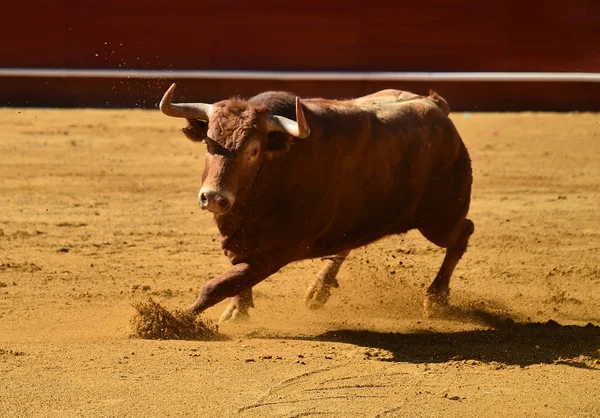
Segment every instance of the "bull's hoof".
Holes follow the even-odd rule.
[[[225,310],[220,317],[219,324],[226,323],[246,323],[249,319],[249,315],[247,310],[240,309],[237,304],[231,303]]]
[[[308,309],[314,310],[322,308],[331,296],[331,291],[333,287],[338,287],[337,283],[328,286],[319,281],[312,284],[308,289],[305,295],[305,303]]]
[[[439,293],[427,293],[424,300],[423,309],[423,314],[425,318],[439,317],[443,317],[448,312],[449,308],[449,292],[441,292]]]

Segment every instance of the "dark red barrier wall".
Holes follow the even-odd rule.
[[[487,0],[380,1],[322,0],[285,1],[209,0],[162,1],[158,0],[46,0],[16,1],[3,5],[0,29],[0,67],[132,68],[145,69],[326,70],[358,71],[363,70],[394,71],[551,71],[600,72],[600,0],[543,1]],[[9,81],[0,79],[0,100],[7,102],[36,102],[35,96],[27,92],[35,83],[24,81],[22,94],[6,96]],[[349,83],[346,96],[354,96],[360,89]],[[128,105],[117,101],[113,105]]]
[[[281,0],[186,0],[182,1],[140,0],[49,0],[12,1],[4,8],[0,35],[3,42],[0,66],[11,67],[145,68],[214,69],[449,71],[600,71],[600,0],[549,0],[545,1],[487,0],[380,1],[322,0],[285,1]]]

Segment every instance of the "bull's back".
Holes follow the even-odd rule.
[[[417,212],[425,201],[438,202],[432,194],[440,193],[440,200],[451,193],[459,179],[436,185],[448,189],[436,191],[429,185],[434,178],[460,175],[452,167],[464,146],[453,125],[443,110],[430,100],[421,97],[389,102],[396,95],[396,91],[386,91],[354,101],[354,105],[361,104],[362,116],[353,116],[362,121],[360,129],[356,129],[356,120],[348,121],[355,128],[355,132],[333,138],[325,138],[324,141],[339,141],[345,144],[334,148],[327,177],[328,181],[327,202],[322,208],[319,236],[314,248],[325,253],[343,250],[339,246],[355,247],[364,245],[386,235],[405,232],[416,227],[420,218]]]
[[[387,90],[382,90],[375,93],[351,100],[356,106],[367,108],[384,106],[390,104],[404,102],[421,98],[424,97],[410,92],[393,89],[385,89]]]

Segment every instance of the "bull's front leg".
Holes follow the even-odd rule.
[[[319,309],[327,302],[331,294],[331,289],[340,287],[336,278],[336,277],[343,263],[350,252],[350,250],[348,250],[329,257],[324,257],[323,260],[325,264],[318,274],[316,279],[309,287],[305,295],[305,300],[306,306],[310,309]]]
[[[254,262],[250,263],[240,263],[235,265],[228,271],[206,283],[202,289],[198,298],[187,311],[193,314],[198,314],[227,298],[232,297],[236,297],[239,302],[244,302],[246,316],[248,307],[248,299],[252,303],[251,291],[252,287],[280,269],[286,263],[267,263]]]

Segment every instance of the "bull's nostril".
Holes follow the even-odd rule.
[[[232,205],[232,202],[226,197],[212,190],[209,190],[200,192],[198,197],[199,207],[204,210],[206,210],[217,213],[223,213],[228,212]]]
[[[205,193],[201,193],[199,197],[199,207],[204,210],[205,209],[207,209],[208,205],[208,197]]]

